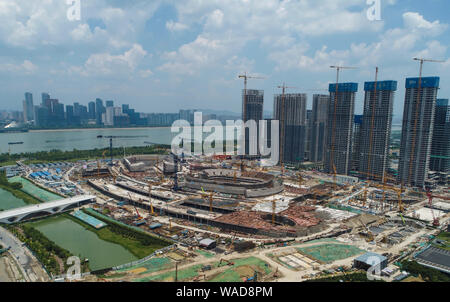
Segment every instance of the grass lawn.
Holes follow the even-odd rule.
[[[446,244],[442,245],[433,243],[434,246],[450,251],[450,232],[441,232],[440,234],[436,236],[436,239],[446,242],[444,243]]]

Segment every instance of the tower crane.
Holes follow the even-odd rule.
[[[149,182],[148,185],[149,190],[147,191],[150,193],[148,193],[150,204],[151,210],[151,214],[154,215],[155,215],[155,214],[152,201],[151,197],[153,196],[151,194],[152,186],[151,182]]]
[[[346,69],[357,69],[356,67],[340,66],[330,66],[330,68],[335,69],[336,69],[336,88],[335,92],[334,109],[333,115],[332,132],[332,136],[331,141],[332,139],[332,144],[330,156],[330,165],[333,171],[333,177],[334,187],[336,187],[336,179],[337,173],[336,168],[333,157],[334,157],[335,142],[336,132],[335,130],[337,113],[338,91],[339,78],[341,70]]]
[[[245,122],[247,118],[246,106],[247,104],[247,89],[248,79],[266,79],[262,77],[250,76],[245,72],[244,74],[238,76],[239,79],[244,79],[244,91],[243,110],[243,121]]]
[[[137,219],[139,220],[143,219],[143,218],[138,211],[136,207],[136,206],[133,205],[134,208],[137,214]],[[130,201],[134,202],[133,201],[133,200],[130,193],[128,192],[127,192],[130,199]]]
[[[373,95],[371,92],[370,102],[372,106],[372,113],[370,130],[368,159],[368,167],[367,171],[371,174],[371,159],[373,143],[373,137],[374,123],[375,111],[377,94],[377,90],[378,74],[379,70],[377,66],[376,68],[375,79],[374,86],[374,90]]]
[[[272,200],[272,225],[275,225],[275,221],[276,209],[276,201],[274,200]]]
[[[109,145],[110,159],[110,164],[108,165],[112,166],[113,164],[113,139],[120,138],[124,136],[106,136],[100,135],[96,137],[99,138],[105,138],[109,139],[110,147]]]
[[[439,196],[434,196],[430,190],[429,189],[427,190],[428,202],[432,214],[433,220],[433,226],[437,227],[441,226],[440,225],[439,217],[435,217],[435,216],[432,205],[432,201],[434,197],[442,198]],[[450,200],[450,198],[448,197],[445,199]]]
[[[418,57],[412,59],[420,62],[419,76],[418,85],[417,95],[416,108],[416,112],[414,120],[413,134],[411,147],[412,149],[410,153],[409,167],[408,178],[407,178],[409,183],[411,183],[413,168],[413,160],[415,151],[416,139],[417,126],[419,117],[419,112],[421,100],[421,91],[423,66],[424,62],[443,63],[445,62],[443,61],[435,60],[431,59],[417,58]],[[403,184],[403,179],[402,182]]]

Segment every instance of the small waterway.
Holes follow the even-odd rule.
[[[51,240],[61,247],[69,251],[76,256],[80,256],[80,259],[89,258],[90,270],[97,270],[111,267],[127,263],[138,260],[133,254],[120,245],[101,240],[95,233],[85,229],[83,226],[69,219],[59,216],[57,217],[51,217],[38,221],[29,224],[44,234],[47,238]]]
[[[60,216],[56,216],[28,223],[44,234],[48,239],[82,259],[89,258],[89,266],[91,270],[97,270],[116,266],[138,260],[132,253],[120,245],[103,240],[98,237],[96,233],[84,228],[83,226],[70,219]],[[40,188],[31,182],[21,177],[13,177],[9,182],[19,182],[23,184],[22,190],[27,193],[38,198],[44,202],[62,199],[62,197]],[[22,200],[17,198],[7,191],[0,189],[0,209],[6,210],[20,207],[28,205]]]
[[[37,186],[31,182],[26,179],[19,176],[17,176],[10,179],[9,182],[18,182],[22,184],[22,191],[39,199],[40,200],[45,202],[63,199],[63,197],[43,189]]]
[[[16,197],[11,193],[8,191],[1,189],[0,190],[0,210],[8,210],[22,207],[27,205],[23,200]]]

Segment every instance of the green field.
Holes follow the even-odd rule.
[[[44,202],[58,200],[64,198],[54,193],[52,193],[48,191],[37,186],[28,180],[17,176],[10,179],[10,182],[18,182],[22,184],[23,186],[21,190],[22,191]]]
[[[244,277],[249,277],[253,276],[255,270],[259,272],[264,272],[264,274],[268,274],[271,272],[271,268],[262,260],[258,258],[254,257],[250,257],[248,258],[239,259],[235,260],[232,260],[235,264],[227,270],[219,274],[210,280],[210,282],[242,282]]]
[[[191,279],[197,276],[198,276],[199,272],[201,269],[203,265],[196,265],[180,270],[178,270],[178,281],[183,281]],[[133,281],[138,282],[160,281],[174,281],[175,279],[175,274],[176,274],[174,270],[171,271],[158,275],[137,279]],[[217,262],[216,264],[213,266],[217,266]]]
[[[121,245],[139,259],[143,258],[151,254],[155,251],[169,245],[170,244],[160,239],[144,233],[138,235],[134,235],[135,230],[128,230],[124,226],[117,224],[116,225],[110,224],[103,228],[98,230],[91,226],[70,215],[66,215],[66,217],[80,224],[87,229],[95,233],[100,239]],[[149,237],[148,244],[144,244],[142,238],[140,238],[145,236]],[[107,223],[109,223],[99,215],[96,218]],[[119,230],[127,230],[123,232]],[[108,222],[112,223],[112,220]],[[98,214],[96,211],[95,214]]]
[[[447,250],[449,250],[450,252],[450,232],[441,232],[440,234],[436,236],[436,239],[443,241],[444,241],[444,245],[433,243],[433,246]]]
[[[264,261],[254,257],[247,257],[249,258],[237,259],[238,260],[233,259],[234,265],[229,267],[224,271],[213,277],[209,282],[242,282],[244,278],[253,276],[256,269],[256,271],[265,275],[271,273],[271,268]],[[204,264],[198,264],[200,265],[195,265],[179,270],[178,271],[178,281],[188,281],[202,274],[201,270]],[[136,282],[162,281],[171,282],[175,281],[175,270],[171,270],[171,271],[156,275],[133,280]],[[213,269],[218,268],[219,262],[208,263]],[[226,266],[226,264],[222,264],[222,266]]]
[[[303,254],[311,257],[323,263],[330,263],[334,261],[344,259],[363,253],[364,251],[354,246],[342,244],[334,244],[329,243],[325,244],[317,245],[317,246],[297,248],[297,250]]]
[[[174,262],[169,258],[165,257],[157,258],[156,257],[148,260],[138,265],[133,266],[131,267],[118,270],[118,272],[127,272],[132,270],[141,269],[145,269],[145,271],[143,271],[139,274],[146,274],[164,270],[175,267],[174,266]]]
[[[211,258],[215,256],[215,254],[205,251],[197,249],[195,252],[196,252],[201,255],[202,255],[207,258]]]

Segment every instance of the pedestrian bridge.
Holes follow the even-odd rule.
[[[6,224],[10,224],[17,223],[25,221],[42,217],[56,214],[68,211],[72,209],[77,208],[83,205],[95,202],[96,198],[94,195],[81,195],[70,198],[64,199],[33,205],[23,207],[5,211],[0,212],[0,223]]]

